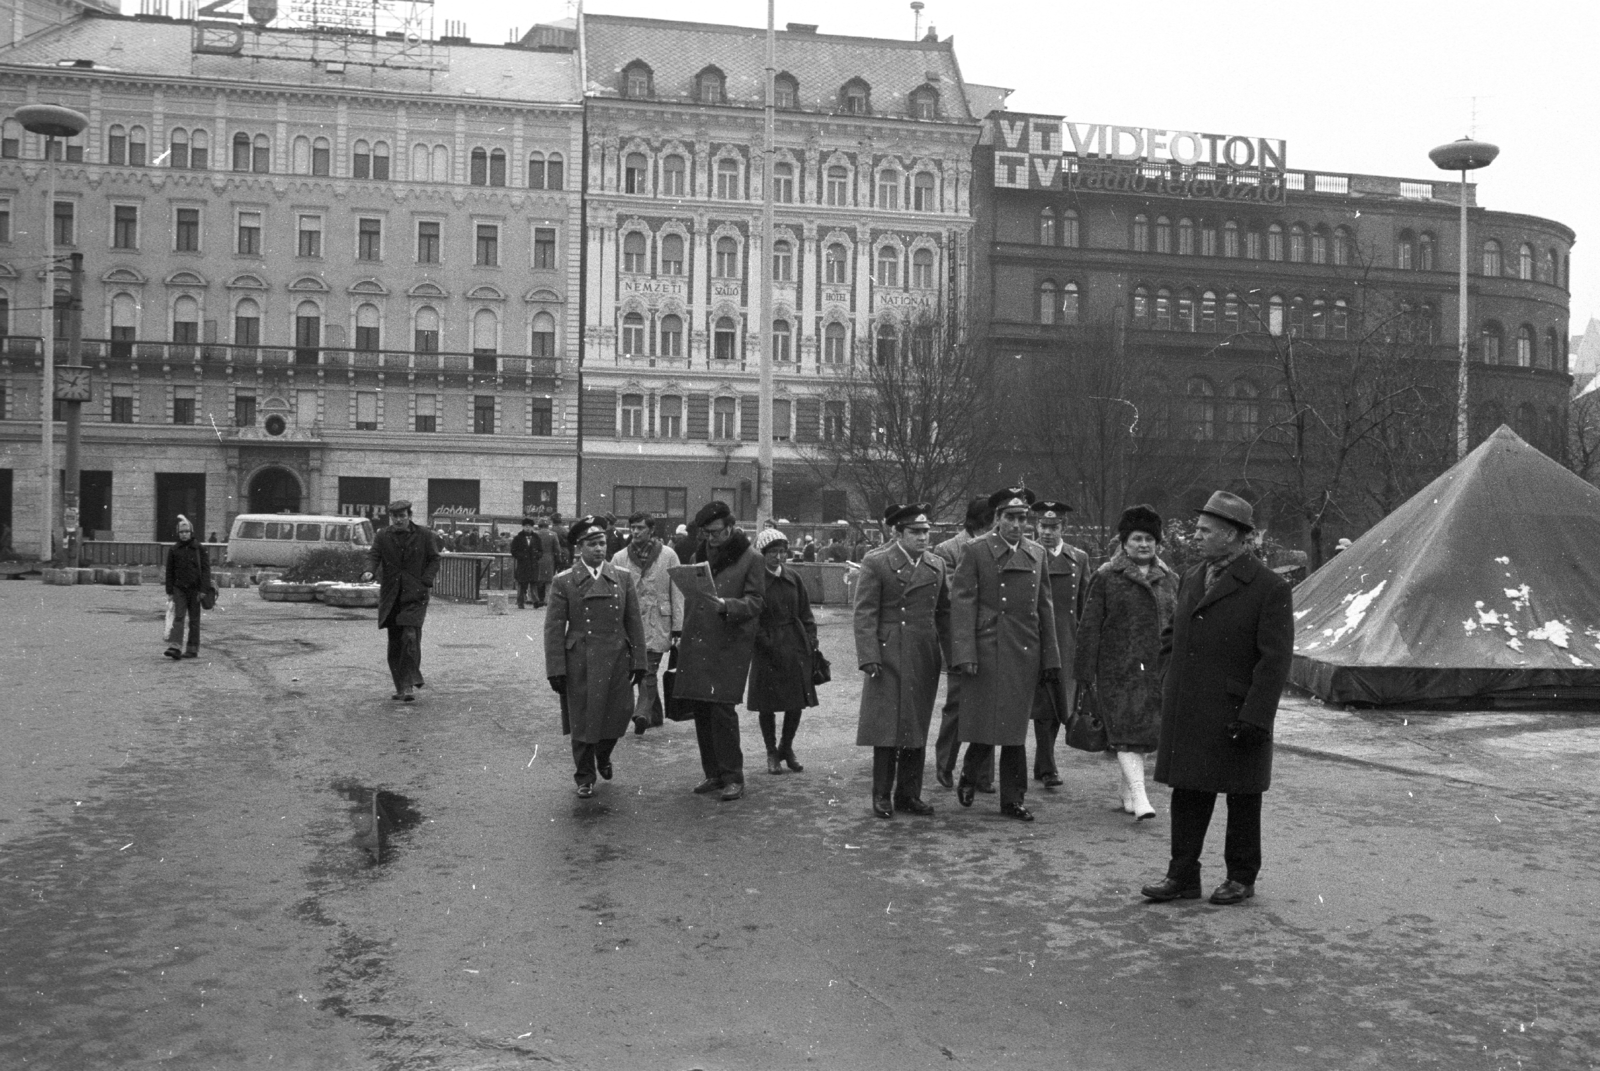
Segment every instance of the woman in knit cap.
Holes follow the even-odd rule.
[[[1081,685],[1091,686],[1121,771],[1121,808],[1139,821],[1155,815],[1145,790],[1145,756],[1156,751],[1161,716],[1163,664],[1160,653],[1162,631],[1171,621],[1176,606],[1178,578],[1156,555],[1162,540],[1162,519],[1148,505],[1135,505],[1125,510],[1118,524],[1118,550],[1091,578],[1078,630],[1074,673]]]
[[[803,771],[792,746],[803,709],[819,705],[812,677],[813,653],[817,645],[817,631],[806,590],[798,575],[785,565],[790,550],[786,535],[776,528],[766,528],[757,535],[754,547],[764,560],[765,601],[757,629],[746,706],[756,710],[767,753],[768,773],[782,774],[785,763],[790,771]],[[781,740],[777,734],[776,713],[779,709],[784,712]]]

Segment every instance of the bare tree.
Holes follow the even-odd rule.
[[[1600,391],[1579,392],[1570,402],[1566,440],[1567,454],[1566,461],[1569,469],[1585,480],[1594,483],[1600,476]]]

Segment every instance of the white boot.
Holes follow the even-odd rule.
[[[1119,785],[1121,808],[1124,813],[1130,814],[1134,813],[1132,792],[1129,779],[1129,767],[1126,761],[1126,752],[1115,752],[1119,769]]]
[[[1129,751],[1118,752],[1119,763],[1124,773],[1124,778],[1128,785],[1132,805],[1130,811],[1138,821],[1154,817],[1155,811],[1147,796],[1145,786],[1145,758],[1143,754]]]

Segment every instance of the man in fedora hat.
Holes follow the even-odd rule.
[[[1154,902],[1201,897],[1200,856],[1218,793],[1226,793],[1228,809],[1224,854],[1228,876],[1209,897],[1213,904],[1236,905],[1252,897],[1261,862],[1260,826],[1262,795],[1270,785],[1273,725],[1279,698],[1288,677],[1293,651],[1292,599],[1289,585],[1249,552],[1249,537],[1254,529],[1252,506],[1237,495],[1217,490],[1199,512],[1195,542],[1204,560],[1182,577],[1172,624],[1163,633],[1163,657],[1166,667],[1155,779],[1171,787],[1171,858],[1165,879],[1142,887],[1143,895]]]
[[[543,550],[543,544],[536,532],[537,517],[526,516],[522,519],[521,530],[511,542],[509,551],[515,562],[515,580],[517,587],[517,607],[525,610],[528,599],[534,596],[533,591],[537,579],[539,558]],[[539,600],[534,597],[535,607],[539,606]]]
[[[388,506],[390,525],[377,533],[369,552],[370,570],[365,577],[376,576],[380,584],[379,627],[388,630],[388,663],[395,686],[393,699],[408,702],[414,701],[413,688],[421,683],[420,664],[420,632],[424,623],[434,580],[440,567],[440,554],[430,529],[413,523],[411,501],[398,499]]]

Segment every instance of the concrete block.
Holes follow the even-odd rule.
[[[112,570],[113,578],[108,583],[124,586],[138,586],[143,584],[142,572],[138,569]]]
[[[75,585],[77,581],[74,570],[50,568],[43,568],[41,572],[41,579],[44,584],[58,586],[68,586]]]
[[[94,584],[99,582],[96,574],[98,570],[92,567],[82,567],[69,570],[74,574],[74,582],[80,584]]]

